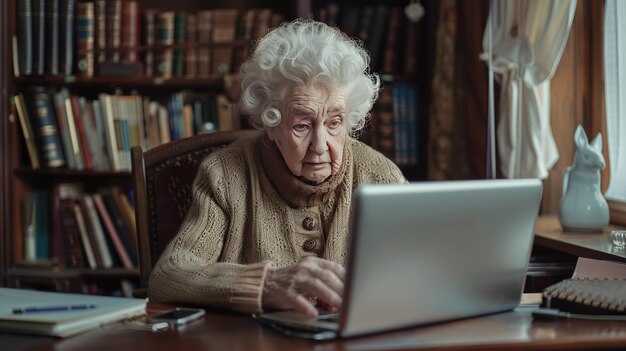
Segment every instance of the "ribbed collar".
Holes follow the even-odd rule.
[[[263,170],[276,190],[289,205],[296,208],[314,206],[326,201],[333,196],[337,187],[344,179],[348,165],[351,161],[350,151],[348,153],[347,146],[350,140],[346,140],[343,153],[343,160],[339,170],[336,174],[332,175],[322,183],[318,185],[313,185],[308,183],[293,175],[286,164],[282,155],[276,144],[265,133],[259,140],[258,148],[260,151],[261,162]]]

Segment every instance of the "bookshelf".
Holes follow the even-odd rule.
[[[2,285],[95,294],[128,294],[138,279],[132,205],[132,180],[128,152],[132,146],[139,145],[146,149],[162,143],[209,130],[243,128],[231,86],[238,84],[233,76],[256,35],[283,18],[293,18],[294,4],[276,5],[269,1],[235,0],[228,3],[197,1],[172,2],[156,0],[10,0],[1,3],[2,53],[0,57],[2,88],[0,139],[2,150],[0,233],[2,252],[0,259],[0,280]],[[148,126],[145,116],[158,114],[160,123],[152,130],[138,130],[140,125]],[[55,146],[38,131],[48,130],[51,124],[57,128]],[[41,228],[47,228],[46,240],[40,240]],[[256,15],[263,12],[257,28]],[[211,20],[212,27],[201,26]],[[37,246],[44,241],[46,250]],[[117,232],[117,242],[110,232]],[[110,119],[112,128],[105,130]],[[42,219],[36,216],[48,212]]]
[[[102,286],[100,293],[112,293],[116,281],[136,282],[138,275],[136,265],[123,264],[119,252],[117,261],[103,268],[100,258],[94,265],[83,251],[83,264],[71,266],[61,257],[64,247],[54,248],[59,239],[59,208],[53,207],[60,191],[77,192],[79,207],[87,228],[90,214],[84,194],[91,198],[116,194],[114,201],[120,196],[132,203],[130,164],[112,159],[114,153],[120,160],[131,145],[140,145],[146,149],[163,142],[199,132],[207,123],[172,122],[173,104],[181,103],[177,118],[188,118],[183,108],[190,104],[192,117],[216,126],[222,125],[220,117],[206,112],[217,96],[225,96],[230,113],[226,120],[233,123],[227,128],[246,128],[245,122],[236,112],[236,97],[231,86],[237,86],[235,74],[238,64],[249,54],[251,40],[285,18],[312,17],[336,26],[363,41],[376,58],[372,69],[381,74],[384,89],[380,101],[373,109],[371,122],[361,138],[396,161],[410,180],[425,180],[427,121],[428,72],[417,67],[427,65],[431,59],[429,34],[432,26],[425,18],[415,24],[407,22],[402,11],[408,0],[327,1],[323,0],[305,0],[278,3],[270,1],[236,0],[226,3],[189,0],[175,2],[156,0],[58,0],[61,8],[69,4],[75,4],[75,23],[92,23],[88,29],[75,27],[71,34],[70,59],[62,53],[65,43],[59,42],[56,71],[49,67],[49,32],[44,30],[44,66],[37,68],[37,27],[31,22],[31,68],[24,70],[23,56],[24,28],[20,14],[25,4],[52,3],[57,0],[10,0],[1,3],[2,47],[0,66],[2,90],[0,140],[2,147],[1,171],[0,236],[2,251],[0,259],[0,281],[5,285],[90,293],[98,293],[98,284]],[[38,95],[45,96],[51,118],[58,127],[58,148],[64,156],[64,166],[48,167],[39,149],[25,142],[22,118],[37,113],[32,108]],[[41,201],[52,203],[49,218],[49,259],[25,260],[25,213],[32,215],[23,204],[33,194],[48,193]],[[145,128],[139,140],[114,142],[98,126],[98,117],[105,123],[110,117],[106,104],[119,108],[125,103],[133,105]],[[229,39],[222,40],[203,32],[201,17],[219,10],[212,34],[220,21],[236,12],[235,29]],[[71,122],[72,118],[91,119],[91,127],[83,120],[83,136],[76,125],[76,140],[64,136],[61,118]],[[127,215],[119,214],[132,243],[132,209],[125,208]],[[362,8],[367,9],[372,23],[362,26],[360,36],[353,27],[360,20]],[[218,53],[228,52],[230,68],[216,63]],[[147,121],[149,116],[155,121],[162,110],[169,114],[165,125]],[[103,26],[106,38],[119,35],[119,41],[99,41],[99,26]],[[336,20],[320,17],[325,8],[335,10]],[[101,209],[95,208],[104,234],[108,234]],[[107,236],[108,248],[113,257],[118,249]],[[374,48],[363,35],[377,37]],[[154,123],[158,131],[150,135],[148,123]],[[109,29],[109,22],[119,23],[122,29]],[[91,166],[86,166],[85,151],[92,157]],[[31,144],[38,146],[37,134],[33,131]],[[21,93],[23,112],[15,101]],[[432,2],[422,1],[428,14]],[[129,9],[135,16],[134,20],[125,15]],[[96,166],[97,158],[109,160]],[[381,133],[383,122],[388,124],[385,133]],[[100,249],[92,246],[93,256]],[[92,145],[97,136],[101,144]],[[133,123],[131,118],[118,123]],[[38,168],[32,160],[39,157]],[[183,19],[192,29],[182,26]],[[68,19],[60,11],[59,18]],[[400,113],[405,120],[396,120]]]

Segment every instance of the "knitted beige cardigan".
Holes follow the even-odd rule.
[[[193,186],[193,202],[188,214],[177,235],[170,243],[153,269],[149,283],[149,297],[151,302],[172,303],[184,303],[222,307],[247,312],[258,312],[262,310],[261,301],[262,288],[266,272],[270,266],[279,267],[291,265],[309,255],[316,255],[345,265],[350,233],[349,222],[352,194],[360,183],[402,183],[406,181],[397,166],[381,154],[361,142],[348,138],[345,148],[341,171],[329,181],[336,186],[308,186],[291,175],[291,182],[281,182],[285,177],[268,177],[266,173],[286,174],[288,169],[282,160],[280,167],[270,167],[262,156],[275,154],[274,161],[280,157],[276,147],[267,147],[268,138],[260,137],[234,143],[228,147],[210,154],[201,165]],[[298,183],[309,192],[287,192],[290,183]],[[290,195],[288,200],[279,194]],[[305,205],[294,206],[294,202]]]

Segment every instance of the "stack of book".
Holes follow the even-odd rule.
[[[148,9],[140,13],[138,0],[98,0],[88,1],[66,0],[16,0],[17,4],[17,24],[14,51],[14,75],[85,76],[134,76],[143,75],[163,78],[182,77],[193,78],[234,73],[249,53],[251,41],[264,34],[271,27],[279,25],[284,17],[267,9],[253,9],[243,12],[236,9],[218,9],[189,12]]]
[[[14,97],[14,105],[19,119],[31,166],[35,169],[40,168],[58,168],[62,167],[78,170],[109,171],[122,171],[131,169],[131,147],[140,146],[145,150],[169,141],[192,136],[198,133],[239,129],[241,123],[236,104],[232,103],[222,94],[196,92],[187,90],[174,93],[163,103],[137,94],[129,95],[113,95],[101,93],[97,99],[90,100],[82,96],[72,95],[67,89],[49,90],[40,86],[35,86]]]
[[[53,192],[36,191],[26,193],[21,202],[21,223],[23,236],[16,247],[22,246],[23,252],[14,253],[19,262],[26,265],[30,262],[50,262],[61,268],[84,268],[95,269],[121,267],[128,269],[138,268],[134,211],[129,196],[117,187],[102,189],[93,193],[86,193],[80,183],[60,183],[54,187]]]

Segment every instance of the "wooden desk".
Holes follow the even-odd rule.
[[[228,312],[209,310],[204,319],[192,323],[180,331],[152,332],[105,327],[67,339],[50,340],[37,344],[32,350],[55,350],[59,351],[80,350],[135,350],[139,351],[182,350],[302,350],[324,351],[345,350],[433,350],[442,351],[467,350],[577,350],[583,349],[604,350],[626,348],[626,322],[608,322],[564,320],[551,321],[533,320],[530,313],[532,308],[523,307],[511,312],[411,329],[343,340],[318,342],[287,337],[259,324],[248,316]],[[164,307],[151,305],[152,310]]]
[[[603,232],[590,233],[576,232],[564,232],[559,223],[557,216],[542,216],[537,219],[535,234],[535,244],[578,256],[595,259],[619,261],[626,262],[626,250],[621,248],[616,247],[609,241],[609,234],[612,229],[623,229],[623,227],[610,226]]]

